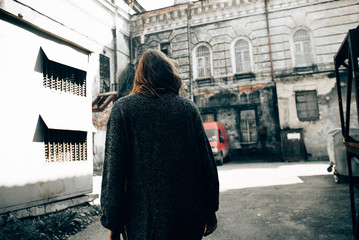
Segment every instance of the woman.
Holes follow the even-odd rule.
[[[107,127],[106,145],[101,197],[102,214],[101,221],[102,225],[110,230],[110,239],[119,239],[120,233],[127,234],[128,240],[197,240],[213,232],[216,228],[217,222],[215,213],[218,209],[219,187],[217,170],[211,149],[204,131],[202,122],[197,108],[191,101],[179,95],[182,83],[174,62],[161,52],[157,50],[149,50],[143,54],[136,71],[133,90],[130,95],[117,100],[113,106]]]

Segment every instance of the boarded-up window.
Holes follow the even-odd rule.
[[[101,86],[100,92],[104,93],[110,91],[110,59],[107,57],[101,54],[100,55],[100,88]]]
[[[241,142],[244,143],[256,143],[258,139],[257,131],[256,114],[254,109],[249,109],[251,110],[244,110],[240,111],[240,124],[241,138]]]
[[[310,37],[308,31],[304,30],[305,29],[300,29],[295,32],[293,36],[294,49],[295,65],[297,67],[301,67],[310,66],[312,63],[311,58],[311,54]]]
[[[62,130],[52,129],[45,128],[44,142],[45,144],[45,156],[46,162],[64,162],[83,161],[87,161],[87,143],[86,139],[87,135],[87,132],[77,131]]]
[[[80,96],[86,96],[86,72],[69,66],[64,65],[54,61],[49,60],[44,54],[42,60],[43,68],[43,87],[63,92],[74,94]]]
[[[301,121],[305,121],[318,120],[319,118],[319,114],[317,98],[317,94],[315,90],[313,91],[304,91],[296,92],[296,101],[297,115],[299,120]]]
[[[250,55],[249,46],[248,42],[242,39],[241,39],[237,41],[234,46],[235,57],[236,71],[238,73],[246,72],[250,72],[251,70],[251,64]]]
[[[210,54],[210,50],[205,46],[201,46],[197,48],[196,52],[197,70],[197,77],[207,77],[211,76],[211,71]]]

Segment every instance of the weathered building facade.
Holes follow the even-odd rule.
[[[266,16],[263,2],[223,1],[199,1],[191,3],[181,4],[170,7],[133,16],[132,21],[134,61],[138,61],[139,57],[144,50],[151,48],[165,49],[172,59],[177,60],[181,74],[190,96],[200,109],[204,121],[218,121],[224,123],[227,129],[232,150],[239,150],[254,149],[276,154],[280,153],[279,123],[277,114],[275,84],[271,76],[271,70],[268,51],[268,38],[266,24]]]
[[[178,62],[180,71],[190,96],[201,110],[204,121],[216,120],[224,123],[228,129],[232,148],[241,151],[249,149],[277,154],[281,152],[286,160],[309,158],[313,160],[327,158],[327,133],[335,128],[340,128],[335,85],[333,57],[348,30],[357,26],[359,22],[359,6],[357,1],[353,0],[336,1],[332,0],[317,0],[313,1],[299,0],[248,1],[244,0],[206,0],[177,4],[170,7],[134,15],[131,19],[132,42],[131,49],[133,64],[136,64],[144,51],[150,48],[160,49]]]
[[[279,115],[282,132],[282,144],[284,152],[294,148],[299,151],[287,153],[288,157],[302,156],[308,154],[308,158],[321,159],[327,156],[327,147],[328,133],[332,130],[340,127],[337,91],[335,83],[335,79],[333,58],[336,53],[348,30],[357,27],[359,23],[359,2],[348,0],[346,1],[312,1],[308,4],[300,4],[272,13],[271,29],[275,81],[277,86]],[[306,148],[301,150],[298,147],[298,142],[302,142]],[[346,88],[343,84],[342,89],[345,97]],[[356,115],[353,105],[352,117]],[[342,74],[346,74],[345,70]]]

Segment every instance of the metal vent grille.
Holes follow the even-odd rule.
[[[87,161],[87,139],[86,141],[87,134],[86,132],[76,131],[61,130],[51,129],[46,129],[45,134],[45,156],[46,162],[68,162],[83,161]]]
[[[70,93],[75,95],[82,96],[86,97],[86,72],[81,70],[64,65],[50,60],[45,56],[43,58],[43,86],[46,88],[53,89],[58,91]]]

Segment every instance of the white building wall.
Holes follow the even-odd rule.
[[[91,192],[92,188],[93,158],[93,144],[91,105],[93,98],[99,91],[99,53],[110,57],[111,83],[116,82],[115,73],[119,74],[126,66],[129,61],[129,49],[127,41],[129,34],[129,5],[122,0],[116,1],[117,6],[108,1],[102,0],[80,1],[65,1],[61,0],[47,1],[34,0],[28,1],[21,1],[1,0],[0,5],[0,54],[0,70],[1,88],[0,101],[5,104],[0,122],[0,131],[2,136],[0,148],[0,213]],[[44,143],[35,139],[39,133],[38,122],[40,114],[57,114],[62,111],[64,118],[75,115],[80,117],[89,128],[87,135],[87,161],[71,162],[46,163],[44,151]],[[70,56],[64,56],[64,52],[68,52],[79,58],[87,73],[87,93],[85,98],[43,87],[41,64],[41,47],[52,51],[61,56],[64,61],[75,62]],[[117,28],[117,71],[115,71],[114,55],[113,28]],[[103,146],[104,135],[101,131],[99,143]],[[60,124],[62,119],[57,119]]]
[[[2,111],[4,115],[1,119],[0,129],[2,133],[0,153],[0,177],[0,213],[15,209],[53,201],[92,192],[92,146],[88,143],[87,154],[87,161],[71,162],[62,162],[46,163],[44,142],[37,138],[40,133],[39,115],[51,115],[55,112],[62,116],[58,121],[60,126],[65,118],[76,116],[81,119],[83,124],[88,126],[87,141],[92,143],[91,114],[91,98],[78,96],[68,93],[64,93],[43,87],[43,77],[41,67],[41,56],[40,47],[45,45],[51,48],[60,48],[78,55],[82,58],[85,67],[89,59],[87,53],[81,52],[67,46],[57,43],[43,35],[38,35],[5,21],[0,21],[0,27],[7,34],[1,34],[0,51],[3,55],[0,59],[2,86],[0,101],[6,103]],[[90,96],[91,89],[88,83],[87,96]]]

